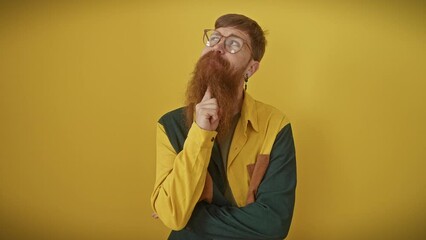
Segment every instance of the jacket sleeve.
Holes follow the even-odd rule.
[[[270,159],[270,164],[261,184],[258,189],[255,202],[243,207],[219,206],[204,202],[200,202],[196,207],[187,226],[187,229],[205,237],[217,239],[282,239],[286,237],[291,223],[295,199],[296,177],[296,167],[294,143],[290,123],[281,130],[277,136],[272,149]]]
[[[180,230],[187,224],[192,212],[202,193],[206,179],[207,170],[216,132],[203,130],[194,123],[189,130],[188,135],[181,152],[177,153],[172,146],[162,125],[158,122],[157,129],[157,144],[156,178],[154,190],[151,196],[151,204],[154,211],[165,225],[174,230]]]

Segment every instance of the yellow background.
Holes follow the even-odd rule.
[[[359,1],[161,1],[75,1],[71,3],[56,1],[35,1],[1,2],[0,10],[0,239],[165,239],[169,232],[160,222],[152,219],[149,198],[155,178],[155,125],[158,118],[167,111],[182,105],[185,87],[202,48],[202,29],[212,27],[215,19],[223,13],[236,12],[248,15],[269,31],[267,50],[259,71],[250,79],[248,91],[257,99],[275,106],[285,112],[292,121],[297,150],[298,170],[297,201],[289,240],[379,239],[424,239],[426,235],[426,98],[425,3],[420,1],[393,1],[381,2]]]

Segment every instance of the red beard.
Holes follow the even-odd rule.
[[[244,67],[241,70],[235,71],[227,60],[223,58],[219,52],[215,51],[210,51],[201,57],[197,63],[191,80],[188,84],[186,95],[186,103],[188,106],[186,109],[186,118],[188,127],[192,124],[194,115],[195,105],[201,101],[208,87],[210,87],[212,97],[216,98],[218,103],[220,120],[218,128],[216,130],[219,138],[225,136],[231,129],[232,120],[234,116],[235,106],[238,102],[238,95],[239,91],[242,91],[241,82],[244,70]]]

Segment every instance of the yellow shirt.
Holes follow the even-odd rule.
[[[208,169],[214,171],[214,166],[210,168],[209,165],[223,163],[211,155],[214,147],[217,132],[202,130],[197,124],[193,123],[189,130],[186,128],[182,109],[178,109],[164,115],[157,125],[157,155],[156,180],[151,199],[152,207],[164,224],[174,230],[183,229],[187,224],[196,205],[206,193],[206,189],[217,189],[216,185],[212,188],[209,184],[217,184],[218,174],[211,172],[214,182],[209,181]],[[256,201],[257,190],[268,166],[270,154],[278,134],[289,122],[285,115],[278,110],[270,106],[254,100],[251,96],[246,93],[244,99],[241,112],[241,116],[236,127],[229,151],[226,174],[231,190],[238,207],[243,207]],[[208,193],[211,202],[215,203],[215,197],[211,198],[212,193]],[[294,193],[295,182],[291,189]],[[295,167],[294,174],[295,179]]]

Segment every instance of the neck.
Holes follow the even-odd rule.
[[[243,102],[244,98],[244,91],[240,91],[237,97],[237,103],[234,108],[233,111],[233,116],[237,115],[240,111],[241,112]]]

